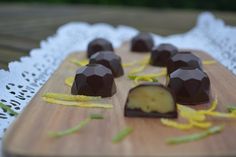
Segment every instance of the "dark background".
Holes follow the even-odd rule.
[[[236,26],[236,0],[0,0],[0,69],[8,69],[8,63],[11,61],[19,60],[20,57],[28,55],[28,52],[32,49],[40,46],[40,41],[54,34],[58,28],[62,25],[72,21],[82,21],[94,24],[92,23],[104,22],[116,26],[121,24],[130,26],[144,32],[152,32],[163,36],[186,32],[196,25],[197,18],[202,11],[211,11],[216,17],[224,20],[225,24],[229,25]]]
[[[171,8],[186,9],[190,9],[205,10],[205,9],[209,10],[236,11],[236,0],[0,0],[0,1],[5,2],[13,2],[11,3],[18,2],[41,3],[49,3],[53,4],[57,3],[66,4],[64,3],[71,4],[84,4],[101,5],[105,5],[134,6],[140,6],[144,7],[169,9]]]

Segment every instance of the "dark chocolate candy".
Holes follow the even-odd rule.
[[[109,97],[115,94],[116,92],[116,87],[113,76],[111,70],[100,64],[89,64],[85,66],[78,69],[76,73],[75,79],[73,83],[73,85],[71,89],[71,93],[74,95],[81,95],[94,96]]]
[[[107,40],[103,38],[97,38],[93,40],[88,44],[87,51],[87,55],[89,59],[93,54],[95,54],[96,52],[103,51],[114,51],[112,44],[112,43]]]
[[[164,118],[177,118],[177,110],[176,105],[175,98],[171,91],[166,87],[162,85],[159,83],[143,83],[133,88],[129,91],[124,110],[124,115],[128,117],[143,117]]]
[[[179,51],[178,52],[178,53],[185,54],[194,54],[190,51],[185,51],[181,50]]]
[[[121,58],[113,52],[109,51],[101,51],[96,53],[90,57],[90,63],[93,64],[101,64],[105,66],[111,70],[114,77],[118,77],[123,75],[124,73],[124,72],[121,62]]]
[[[173,46],[175,45],[169,44],[163,43],[165,44],[160,44],[160,45],[152,49],[151,53],[150,64],[156,66],[165,66],[163,67],[167,66],[167,62],[170,58],[171,57],[177,53],[178,51],[177,47]]]
[[[207,74],[201,70],[197,69],[199,68],[193,68],[190,67],[186,68],[181,68],[177,70],[170,74],[170,78],[169,81],[168,86],[174,93],[176,97],[176,102],[181,104],[190,105],[200,104],[209,102],[210,88],[210,82],[209,78]]]
[[[186,52],[181,52],[174,55],[168,60],[167,67],[167,74],[170,75],[170,73],[171,73],[178,69],[182,67],[190,67],[197,68],[201,70],[202,70],[202,64],[201,59],[196,56],[190,52],[188,52],[184,51]]]
[[[154,46],[154,42],[152,36],[148,33],[140,33],[134,37],[133,38],[131,42],[131,51],[136,52],[150,52],[153,46]]]

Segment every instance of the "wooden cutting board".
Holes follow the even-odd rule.
[[[163,126],[158,119],[136,118],[125,118],[123,115],[123,110],[128,91],[133,86],[133,82],[129,80],[125,76],[115,79],[117,87],[117,92],[113,97],[106,100],[114,105],[113,109],[103,109],[66,107],[58,105],[48,104],[43,101],[41,97],[43,93],[49,92],[70,93],[70,88],[64,84],[64,80],[70,76],[74,76],[75,71],[78,67],[70,62],[71,58],[85,59],[85,53],[74,53],[67,58],[32,100],[22,113],[7,131],[4,141],[3,151],[7,156],[26,157],[46,157],[53,156],[57,157],[66,156],[156,156],[195,156],[236,156],[236,138],[235,134],[236,130],[236,120],[213,118],[214,124],[226,124],[224,131],[221,133],[202,140],[185,144],[175,145],[166,145],[165,140],[169,137],[191,134],[202,130],[196,129],[189,131],[181,131],[171,128]],[[210,78],[213,93],[217,93],[219,101],[218,111],[226,111],[226,105],[236,103],[236,77],[221,65],[219,63],[211,65],[203,65]],[[70,128],[78,124],[82,120],[92,113],[100,113],[105,116],[105,120],[97,120],[90,123],[78,133],[55,139],[48,136],[48,131],[59,131]],[[136,60],[142,59],[146,54],[129,53],[129,47],[127,43],[120,48],[116,49],[116,53],[120,55],[124,64],[125,63]],[[114,135],[120,130],[127,126],[134,127],[134,132],[121,142],[117,144],[113,144],[111,140]],[[193,52],[203,60],[213,59],[204,52]],[[149,66],[144,72],[158,72],[160,69]],[[208,108],[209,104],[197,106],[199,108]],[[159,82],[165,83],[164,77]],[[125,68],[126,73],[131,68]]]

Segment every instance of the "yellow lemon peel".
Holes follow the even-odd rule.
[[[70,87],[72,87],[74,81],[74,77],[69,77],[65,79],[65,84],[69,86]]]
[[[160,118],[162,119],[160,120],[162,124],[167,126],[182,130],[188,130],[192,128],[194,126],[190,123],[185,123],[187,124],[176,122],[176,121],[164,118]]]
[[[139,66],[134,68],[129,71],[129,75],[135,74],[143,71],[147,66],[150,59],[150,56],[146,56],[146,57],[143,58],[145,59],[141,59],[143,60],[137,62],[136,64],[139,64]]]
[[[231,113],[227,113],[214,111],[216,109],[218,102],[217,96],[211,104],[211,107],[209,109],[205,110],[199,110],[198,113],[206,115],[215,117],[228,118],[236,118],[236,115]]]
[[[195,121],[191,119],[190,121],[190,125],[191,123],[194,127],[203,128],[201,129],[206,129],[212,126],[212,123],[210,122],[201,122]]]
[[[177,144],[185,142],[189,142],[201,139],[215,133],[217,133],[223,130],[224,126],[218,126],[212,127],[212,123],[205,120],[206,116],[210,116],[224,118],[236,118],[236,110],[233,110],[228,108],[229,112],[230,113],[226,113],[220,112],[215,111],[217,107],[218,101],[217,96],[212,102],[210,108],[203,110],[197,110],[183,105],[177,104],[177,107],[179,111],[180,116],[188,120],[188,123],[186,124],[179,123],[175,121],[167,119],[161,119],[161,123],[167,126],[182,130],[188,130],[195,127],[197,128],[206,129],[206,130],[200,133],[185,136],[179,137],[174,137],[167,140],[167,143],[172,144]]]
[[[112,104],[99,103],[89,102],[81,102],[71,101],[67,101],[59,100],[51,98],[43,97],[43,100],[51,104],[54,104],[68,106],[76,107],[89,108],[103,108],[108,109],[113,108]]]
[[[84,66],[88,64],[89,62],[89,60],[87,59],[81,60],[71,59],[70,61],[78,66]]]
[[[132,74],[135,74],[141,72],[145,69],[147,65],[141,65],[141,66],[134,68],[131,70],[129,72],[130,76]]]
[[[135,83],[138,83],[140,81],[157,82],[159,80],[157,80],[159,77],[166,76],[167,72],[166,74],[166,68],[164,68],[158,73],[151,73],[140,75],[133,75],[135,74],[128,75],[128,78],[132,80],[134,80]]]
[[[188,120],[192,119],[190,120],[200,121],[204,121],[206,119],[205,115],[201,114],[198,113],[197,110],[193,109],[193,108],[178,104],[177,103],[177,107],[180,112],[180,115],[184,118],[188,119]]]
[[[138,77],[135,78],[134,81],[137,85],[138,84],[140,80],[141,81],[153,82],[155,81],[151,78],[138,76]]]
[[[205,110],[201,110],[197,111],[198,113],[203,114],[208,113],[214,111],[217,107],[218,101],[217,97],[216,97],[211,104],[211,107],[209,109]]]
[[[127,67],[133,66],[137,64],[139,62],[136,61],[132,61],[134,62],[124,63],[122,65],[124,68]]]
[[[214,60],[204,60],[203,63],[205,65],[209,65],[218,63]]]
[[[97,96],[92,96],[76,95],[72,95],[57,93],[46,93],[42,95],[44,96],[43,97],[56,99],[60,100],[69,101],[87,101],[98,100],[102,98]]]
[[[226,113],[211,111],[213,112],[208,112],[203,114],[215,117],[228,118],[236,118],[236,115],[233,113]]]

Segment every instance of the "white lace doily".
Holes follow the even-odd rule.
[[[11,62],[9,65],[9,71],[0,70],[0,101],[9,106],[18,113],[23,109],[56,69],[69,53],[76,51],[85,51],[89,41],[96,37],[104,37],[111,41],[115,47],[119,47],[123,42],[129,40],[138,33],[138,30],[130,27],[124,26],[113,27],[107,24],[100,24],[90,25],[86,23],[78,22],[73,22],[62,26],[58,30],[56,34],[41,42],[40,48],[31,50],[30,55],[31,56],[23,57],[19,61]],[[225,26],[222,20],[217,19],[210,13],[204,13],[199,16],[196,26],[193,29],[186,33],[164,37],[153,34],[156,45],[165,42],[171,43],[181,48],[189,48],[202,50],[207,52],[220,62],[235,74],[236,74],[236,27]],[[0,108],[0,138],[2,138],[4,131],[15,118],[6,113]]]

